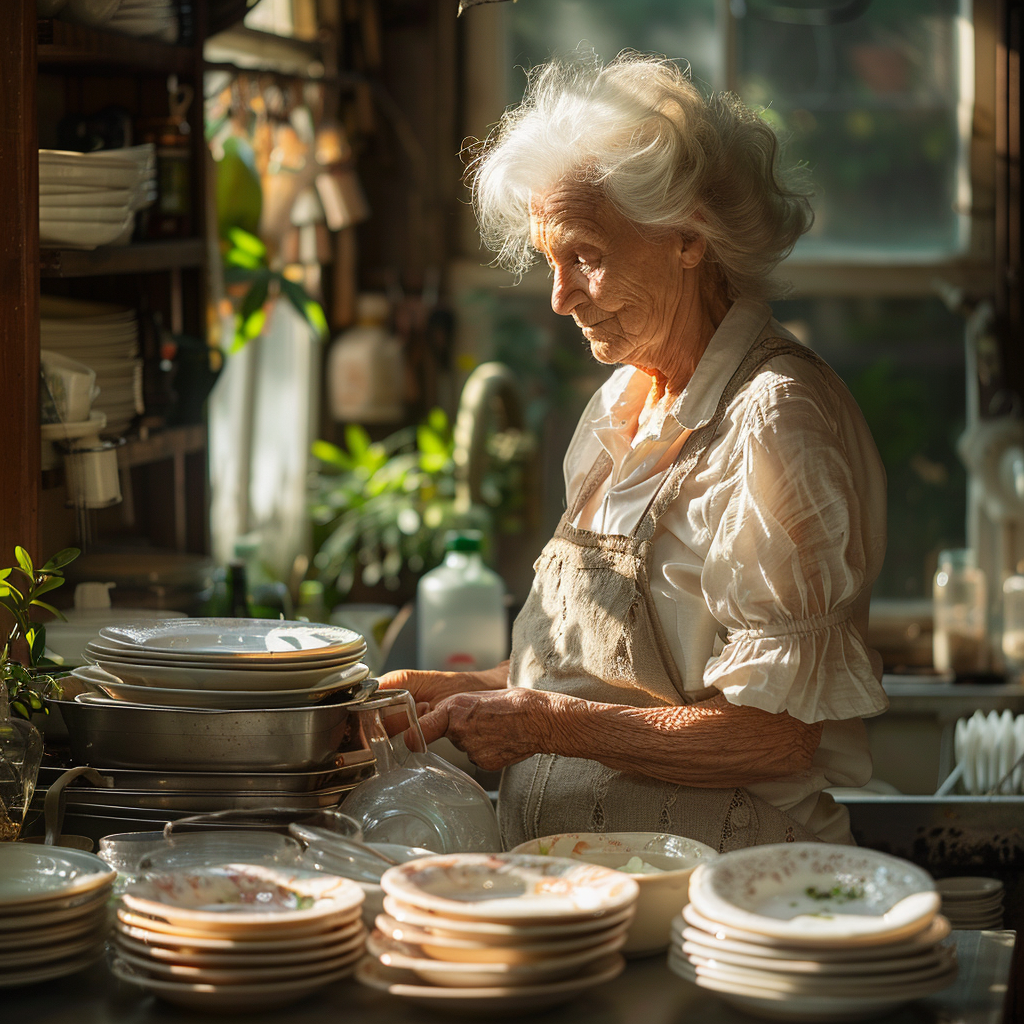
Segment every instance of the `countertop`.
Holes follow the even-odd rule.
[[[23,1024],[208,1024],[233,1020],[253,1024],[433,1024],[452,1016],[418,1007],[346,979],[284,1009],[233,1016],[207,1014],[176,1008],[115,979],[102,963],[69,977],[24,988],[3,990],[3,1020]],[[621,977],[587,992],[564,1006],[527,1015],[540,1024],[683,1024],[748,1024],[754,1019],[728,1006],[713,994],[672,975],[660,955],[630,962]],[[1003,1016],[1010,977],[1015,933],[1011,931],[954,931],[961,969],[956,982],[944,991],[909,1004],[878,1020],[882,1024],[1021,1024],[1013,1009]],[[465,1021],[491,1021],[494,1015],[459,1015]]]

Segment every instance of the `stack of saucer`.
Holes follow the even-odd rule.
[[[100,858],[80,850],[8,842],[0,844],[0,988],[53,979],[76,972],[100,958],[109,926],[108,902],[116,874]]]
[[[726,854],[697,868],[691,878],[690,901],[674,924],[668,967],[680,976],[717,993],[726,1001],[751,1014],[778,1020],[858,1020],[886,1013],[904,1003],[949,986],[957,975],[955,948],[941,943],[950,933],[949,921],[937,913],[941,900],[928,873],[906,861],[869,849],[813,843],[795,843],[755,847]]]
[[[954,929],[973,930],[1000,929],[1003,925],[1003,883],[998,879],[982,877],[953,877],[939,880],[935,883],[942,900],[942,912]]]
[[[358,968],[357,978],[366,985],[435,1009],[459,1012],[521,1012],[556,1005],[619,974],[625,965],[620,950],[635,908],[637,885],[629,876],[610,869],[561,858],[508,854],[452,854],[420,858],[387,870],[381,878],[385,914],[379,915],[366,949],[378,959],[367,958]]]
[[[135,212],[152,204],[155,198],[156,163],[155,145],[149,143],[138,146],[84,153],[43,149],[39,151],[40,245],[92,250],[100,245],[129,242],[133,230]]]
[[[267,866],[234,864],[148,875],[123,892],[114,934],[112,969],[116,976],[139,986],[172,1003],[192,1009],[239,1012],[281,1007],[350,974],[363,954],[366,932],[360,919],[363,892],[354,882],[326,874]]]

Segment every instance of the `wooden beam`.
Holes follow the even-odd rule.
[[[34,2],[0,3],[0,180],[3,184],[3,200],[0,204],[0,455],[3,469],[0,487],[0,567],[13,564],[13,547],[20,543],[39,561],[53,553],[37,551],[40,494],[39,337],[38,145],[36,99],[36,15]]]

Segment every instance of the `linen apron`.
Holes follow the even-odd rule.
[[[611,458],[603,452],[536,563],[532,589],[513,629],[509,685],[563,693],[593,701],[645,708],[697,703],[718,695],[715,687],[688,693],[671,655],[651,595],[648,564],[656,525],[709,445],[735,395],[766,361],[781,355],[797,355],[826,365],[802,345],[761,333],[726,386],[710,422],[691,433],[640,520],[629,535],[600,534],[571,525],[600,482],[611,472]],[[613,770],[593,760],[541,753],[503,769],[497,809],[506,850],[533,838],[565,832],[656,831],[690,837],[721,852],[764,843],[815,840],[816,836],[782,811],[744,789],[692,787],[668,783],[642,775],[644,754],[641,742],[636,749],[637,774]]]

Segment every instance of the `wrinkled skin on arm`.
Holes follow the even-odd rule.
[[[808,770],[821,738],[822,723],[805,724],[785,713],[774,714],[754,708],[732,705],[722,696],[697,705],[639,708],[583,700],[563,694],[522,688],[507,688],[508,667],[506,663],[484,673],[452,673],[403,670],[382,677],[381,688],[408,688],[415,697],[426,742],[446,737],[483,770],[495,771],[541,752],[592,759],[613,769],[646,775],[669,783],[712,788],[749,785],[766,780],[797,775]]]

